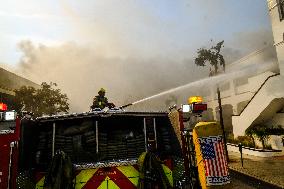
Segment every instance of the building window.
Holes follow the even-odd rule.
[[[281,22],[284,18],[284,0],[277,0],[278,6],[278,8],[280,20]]]

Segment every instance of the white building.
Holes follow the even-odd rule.
[[[274,40],[274,44],[276,48],[279,65],[281,75],[284,75],[284,30],[284,1],[282,0],[268,0],[268,7],[271,20],[273,34]]]
[[[275,68],[268,72],[265,72],[252,77],[248,78],[247,82],[243,82],[240,86],[236,81],[237,77],[223,85],[223,89],[221,94],[225,117],[225,123],[227,130],[230,129],[230,122],[232,125],[233,133],[235,137],[245,135],[245,130],[250,127],[255,125],[268,126],[282,126],[284,129],[284,0],[268,0],[268,7],[271,20],[274,42],[274,46],[276,50],[278,61],[277,59],[277,64],[279,71]],[[215,93],[211,93],[207,99],[209,108],[211,109],[215,119],[219,119],[214,110],[218,107]],[[272,147],[278,149],[284,148],[279,145],[280,137],[270,137],[273,138]]]

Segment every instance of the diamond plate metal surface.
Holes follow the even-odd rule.
[[[88,169],[99,168],[109,167],[124,166],[134,165],[137,164],[137,159],[125,159],[123,160],[107,161],[103,162],[91,163],[78,164],[74,164],[75,169],[78,170]]]

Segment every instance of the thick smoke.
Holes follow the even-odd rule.
[[[26,77],[39,83],[45,81],[57,82],[70,99],[71,111],[79,112],[88,110],[93,98],[101,87],[106,88],[108,99],[117,105],[124,105],[169,89],[183,85],[188,83],[208,76],[208,68],[198,67],[193,62],[195,54],[185,54],[181,57],[160,56],[154,57],[140,56],[136,54],[132,56],[122,57],[124,56],[111,55],[98,47],[84,46],[71,42],[56,46],[49,46],[42,44],[36,44],[29,40],[19,43],[19,49],[22,51],[23,55],[20,61],[20,71]],[[238,34],[232,42],[225,43],[225,46],[222,52],[228,65],[233,62],[232,67],[240,68],[241,65],[253,64],[267,62],[275,62],[275,49],[271,46],[272,42],[271,33],[261,31],[244,34]],[[254,52],[243,60],[235,61],[252,51],[264,46],[264,50]],[[192,49],[196,49],[200,47],[192,47]],[[233,48],[236,46],[240,48]]]
[[[123,105],[167,89],[205,76],[208,73],[204,69],[195,67],[192,61],[174,62],[176,61],[160,58],[154,58],[150,59],[135,57],[131,58],[109,57],[105,56],[95,49],[79,46],[74,43],[68,43],[58,46],[51,47],[42,45],[36,45],[29,41],[22,41],[19,46],[23,53],[23,56],[20,63],[22,72],[32,80],[39,82],[46,81],[52,81],[57,83],[69,97],[71,102],[71,107],[73,111],[84,111],[88,110],[93,98],[97,93],[98,89],[102,87],[106,88],[108,99],[118,105]]]

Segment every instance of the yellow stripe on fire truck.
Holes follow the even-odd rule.
[[[173,187],[173,179],[172,172],[170,168],[163,164],[162,163],[163,170],[166,175],[168,180],[169,180],[170,185]]]
[[[89,179],[91,179],[98,169],[97,168],[95,169],[91,169],[81,170],[79,174],[78,174],[74,180],[75,183],[76,181],[76,184],[75,189],[79,189],[83,188],[85,184],[86,184]]]
[[[107,176],[103,182],[102,183],[97,189],[122,189],[118,186]]]
[[[36,185],[35,189],[43,189],[45,177],[42,177],[36,184]]]

